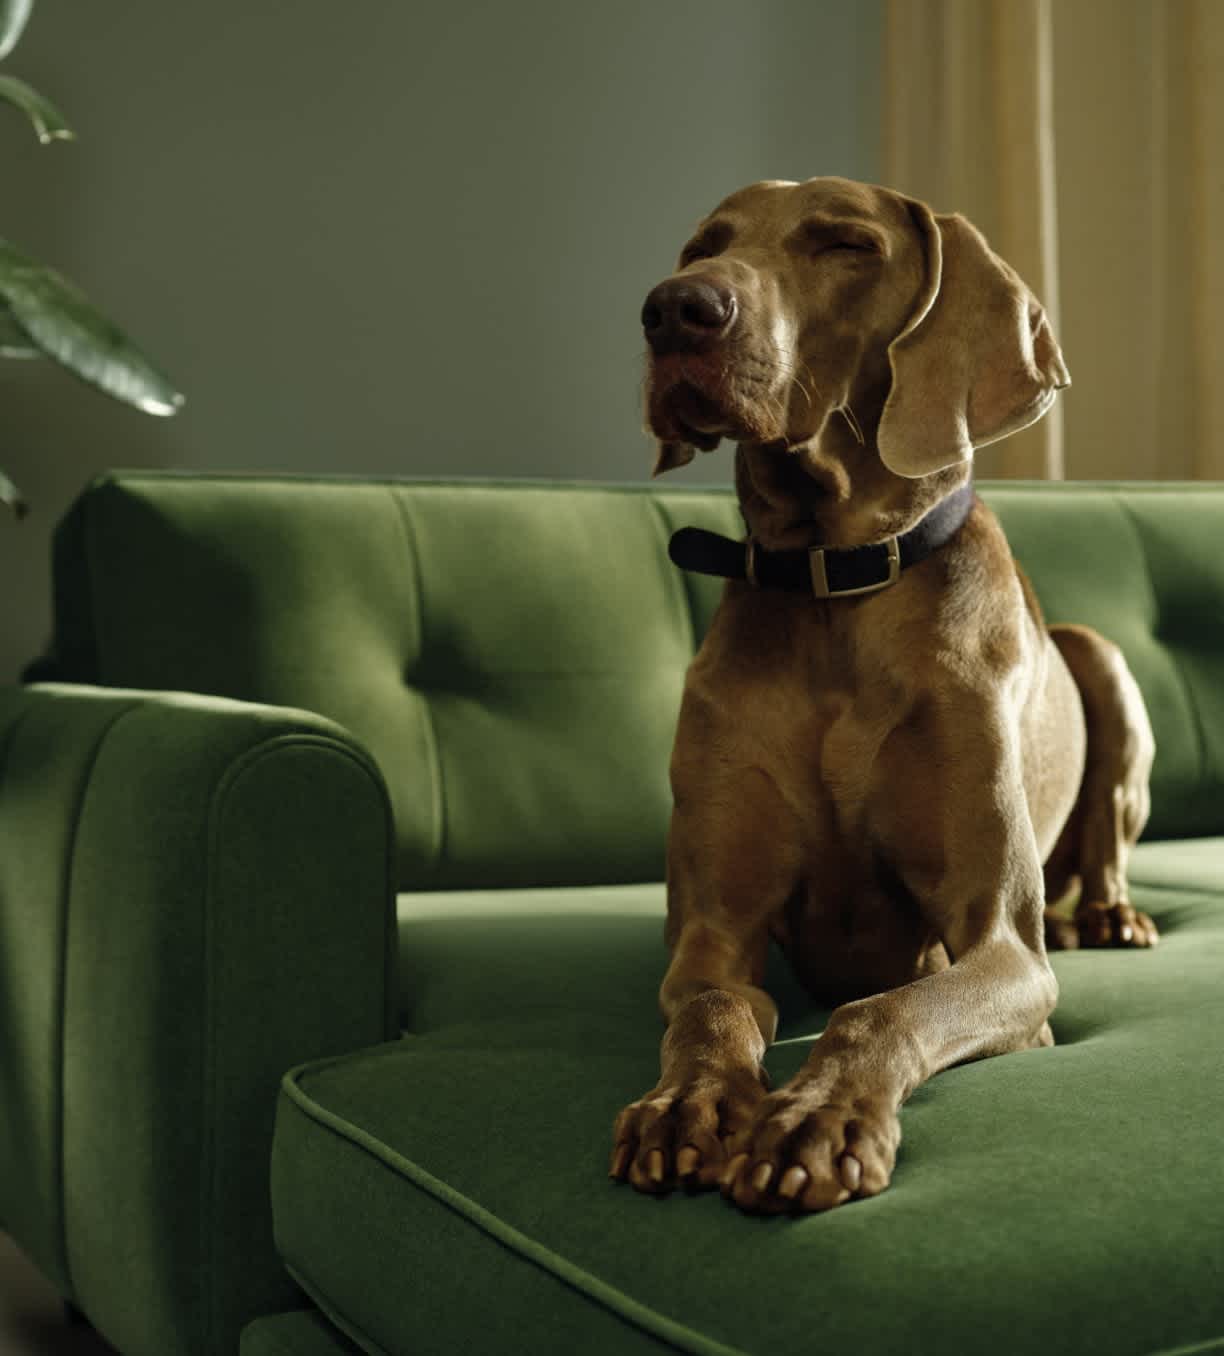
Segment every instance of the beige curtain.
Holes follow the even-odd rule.
[[[1074,384],[1046,420],[980,453],[981,475],[1056,478],[1224,478],[1224,31],[1224,0],[886,0],[884,181],[945,211],[962,211],[977,223],[1047,306]]]

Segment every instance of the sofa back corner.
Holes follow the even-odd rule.
[[[1158,747],[1152,775],[1152,810],[1145,838],[1190,837],[1224,833],[1224,551],[1224,483],[1123,482],[985,483],[979,486],[983,499],[999,514],[1013,551],[1034,586],[1048,623],[1076,622],[1092,626],[1120,646],[1143,693]]]
[[[716,601],[716,581],[687,582],[666,559],[671,518],[732,528],[734,503],[728,494],[662,494],[647,487],[515,482],[384,481],[132,472],[107,475],[89,487],[62,523],[56,543],[56,640],[52,655],[30,667],[26,676],[127,687],[187,690],[314,710],[342,724],[371,751],[384,772],[395,809],[402,890],[618,883],[662,878],[670,797],[666,772],[684,672]]]

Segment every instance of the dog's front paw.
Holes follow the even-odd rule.
[[[618,1114],[609,1174],[616,1181],[627,1181],[638,1190],[652,1194],[665,1194],[679,1184],[691,1190],[716,1186],[729,1158],[727,1145],[751,1125],[753,1112],[766,1092],[759,1075],[747,1071],[733,1074],[707,1074],[680,1081],[662,1083]]]
[[[760,1101],[753,1123],[741,1140],[731,1144],[732,1156],[721,1179],[723,1195],[746,1211],[757,1213],[805,1212],[826,1210],[856,1197],[875,1195],[889,1184],[901,1136],[896,1110],[876,1101],[858,1098],[842,1101],[784,1088]]]

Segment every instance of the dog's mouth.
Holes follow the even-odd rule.
[[[691,382],[681,380],[667,390],[661,400],[662,412],[675,436],[706,451],[713,450],[721,439],[734,431],[721,405]]]
[[[647,419],[651,431],[663,442],[687,443],[703,451],[713,451],[724,438],[734,442],[785,441],[785,404],[773,390],[774,374],[772,364],[764,359],[719,350],[708,353],[653,356],[648,366]]]
[[[737,383],[724,355],[700,355],[684,354],[652,359],[648,374],[648,423],[659,440],[688,443],[704,451],[713,451],[724,437],[737,440],[747,435],[751,422],[738,395]]]

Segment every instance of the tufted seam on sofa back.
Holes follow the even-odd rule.
[[[432,791],[433,826],[430,853],[431,865],[436,865],[445,854],[447,835],[446,792],[437,733],[428,692],[421,683],[413,684],[413,669],[420,664],[425,650],[425,606],[423,574],[415,527],[405,498],[393,487],[388,487],[388,493],[394,504],[403,529],[408,565],[415,584],[416,600],[416,642],[408,644],[409,662],[405,665],[404,682],[418,692],[422,703],[428,773]]]
[[[697,632],[697,622],[693,608],[692,595],[687,586],[688,576],[680,570],[667,572],[672,584],[671,592],[677,603],[678,610],[687,621],[690,655],[695,655],[700,642]],[[665,501],[657,495],[648,500],[659,530],[662,556],[668,559],[668,544],[676,527]]]

